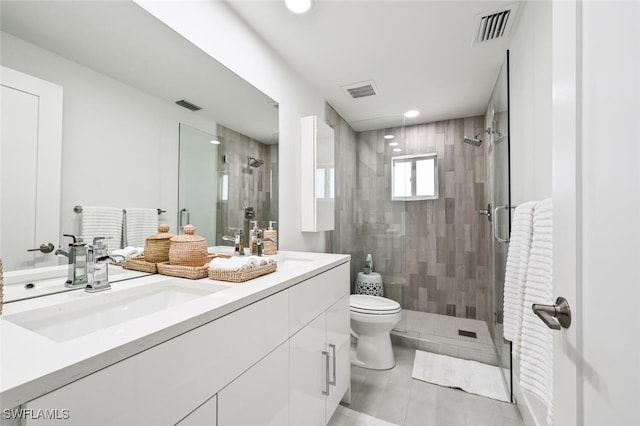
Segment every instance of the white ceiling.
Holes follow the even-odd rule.
[[[410,109],[418,109],[421,115],[405,123],[429,122],[484,114],[492,88],[510,40],[505,38],[474,47],[472,42],[476,17],[482,13],[513,4],[519,1],[439,1],[417,0],[410,1],[316,0],[311,12],[301,15],[290,13],[280,0],[229,0],[231,7],[294,69],[301,75],[358,131],[403,125],[402,113]],[[380,95],[353,100],[341,86],[373,79],[381,91]]]
[[[507,38],[474,47],[472,41],[476,15],[515,3],[511,1],[439,1],[417,0],[410,1],[318,0],[310,12],[301,16],[289,12],[281,0],[229,0],[230,7],[263,39],[358,131],[471,116],[483,114],[509,42]],[[197,113],[263,142],[277,142],[277,110],[274,102],[129,1],[19,1],[1,0],[1,29],[168,101],[184,98],[204,108]],[[380,91],[379,95],[353,100],[341,86],[373,79]],[[410,109],[417,109],[422,113],[416,119],[404,119],[402,113]]]

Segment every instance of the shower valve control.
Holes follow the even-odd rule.
[[[479,214],[487,216],[488,221],[491,222],[492,220],[492,207],[490,203],[487,205],[487,209],[483,209],[479,210]]]
[[[255,217],[255,212],[253,207],[245,207],[244,213],[245,217],[245,220],[253,220]]]

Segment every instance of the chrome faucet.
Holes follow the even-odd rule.
[[[235,233],[234,237],[225,235],[221,237],[223,241],[230,241],[234,243],[234,254],[239,255],[244,255],[244,236],[242,228],[228,228]]]
[[[62,255],[68,257],[68,277],[65,286],[71,288],[78,288],[86,285],[88,281],[87,270],[87,247],[81,238],[68,234],[64,234],[62,235],[73,239],[73,242],[69,244],[68,252],[60,249],[55,252],[56,255]]]
[[[124,256],[117,255],[113,256],[108,255],[108,248],[104,242],[105,237],[95,237],[92,245],[88,246],[87,252],[88,280],[84,291],[91,293],[107,290],[111,288],[108,278],[108,263],[118,263],[117,257],[125,261]]]

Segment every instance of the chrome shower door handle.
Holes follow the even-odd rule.
[[[533,311],[550,329],[559,330],[562,328],[569,328],[571,321],[571,314],[570,307],[566,299],[562,297],[558,297],[554,305],[534,304],[531,306]]]
[[[330,349],[331,347],[332,353],[333,367],[332,376],[332,380],[328,382],[331,385],[336,386],[336,345],[332,344],[329,344]]]
[[[323,395],[329,396],[330,388],[330,380],[329,376],[330,376],[329,372],[330,364],[330,357],[328,352],[326,351],[322,351],[322,356],[325,357],[325,388],[322,392]]]
[[[502,238],[498,235],[499,233],[498,229],[499,227],[499,212],[502,210],[512,209],[516,208],[506,205],[496,207],[493,211],[493,222],[492,220],[493,228],[493,235],[495,240],[502,243],[509,243],[510,240],[508,235],[506,238]]]

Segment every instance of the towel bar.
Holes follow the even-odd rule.
[[[73,209],[75,213],[80,214],[84,211],[83,210],[82,206],[79,205],[75,205]],[[167,212],[166,211],[159,208],[157,208],[157,214],[159,215]],[[125,212],[127,211],[123,209],[124,213]]]

